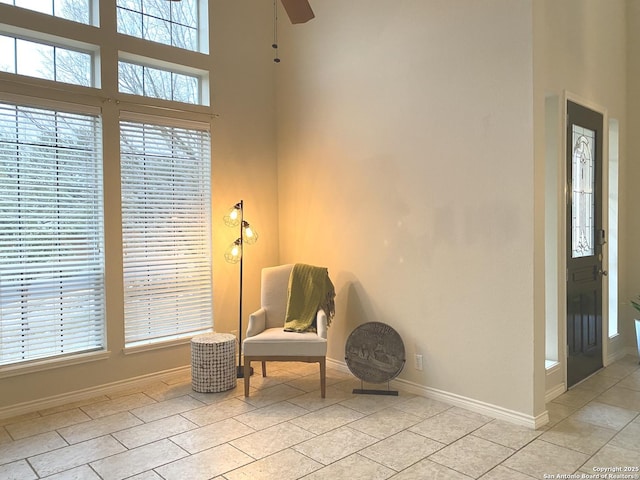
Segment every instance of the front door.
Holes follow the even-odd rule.
[[[567,105],[567,174],[568,182],[567,211],[567,386],[571,387],[603,367],[602,354],[602,275],[602,252],[605,236],[602,226],[602,180],[603,116],[599,113],[569,101]]]

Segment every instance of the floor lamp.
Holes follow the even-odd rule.
[[[244,378],[244,369],[242,365],[242,333],[243,329],[242,322],[242,305],[243,283],[243,262],[244,244],[250,245],[255,243],[258,237],[257,233],[253,230],[248,222],[244,220],[243,209],[244,205],[242,199],[234,205],[224,217],[224,221],[227,226],[240,228],[239,237],[229,246],[225,252],[225,260],[230,263],[240,263],[239,278],[239,323],[238,334],[239,348],[238,357],[237,378]]]

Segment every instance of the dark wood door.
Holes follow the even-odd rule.
[[[603,367],[602,354],[602,276],[602,252],[605,236],[602,226],[602,180],[603,118],[601,114],[569,101],[567,107],[567,172],[568,184],[567,209],[567,387],[574,385]]]

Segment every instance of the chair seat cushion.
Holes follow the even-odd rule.
[[[298,332],[285,332],[281,326],[276,328],[269,328],[257,335],[246,338],[243,342],[243,352],[245,356],[326,356],[327,348],[327,340],[319,336],[314,332],[296,333]]]

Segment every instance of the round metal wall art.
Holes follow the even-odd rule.
[[[345,358],[348,368],[356,377],[365,382],[372,383],[385,383],[396,377],[402,370],[406,361],[404,344],[399,334],[390,326],[381,322],[369,322],[356,327],[348,337],[345,348]]]

